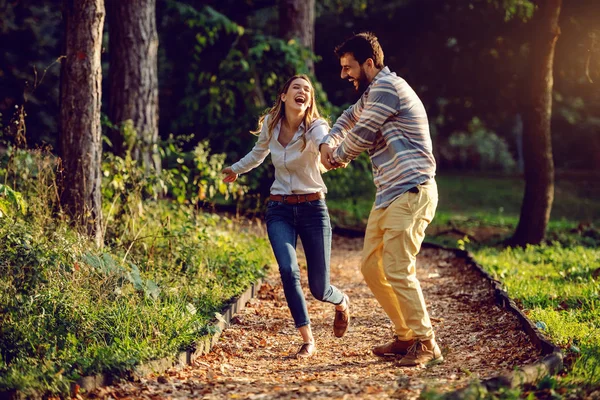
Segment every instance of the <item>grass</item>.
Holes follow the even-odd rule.
[[[435,218],[430,227],[438,229],[455,225],[462,228],[491,227],[514,229],[518,221],[524,186],[522,178],[499,175],[452,174],[442,173],[436,177],[439,194],[439,203]],[[600,224],[600,180],[569,176],[558,174],[555,184],[555,197],[552,209],[550,227],[558,229],[576,226],[581,222]],[[339,225],[360,227],[365,226],[374,198],[374,189],[361,198],[336,198],[334,188],[328,198],[328,204],[332,212],[332,217]]]
[[[3,278],[0,282],[0,355],[0,390],[18,389],[26,393],[67,393],[71,382],[80,376],[109,371],[123,371],[146,361],[176,354],[210,331],[209,325],[228,300],[238,295],[265,272],[265,265],[270,262],[270,250],[265,240],[235,230],[231,221],[214,215],[187,212],[166,203],[147,207],[147,217],[159,224],[161,214],[167,213],[172,217],[168,237],[148,236],[129,251],[128,261],[123,261],[126,250],[122,248],[95,249],[85,240],[65,226],[56,226],[46,229],[23,220],[0,219],[0,242],[5,244],[0,251],[0,262]],[[159,227],[147,223],[146,234]]]
[[[0,181],[13,185],[0,187],[0,346],[0,392],[14,390],[35,399],[55,394],[68,395],[71,383],[83,376],[103,372],[121,372],[152,359],[174,356],[211,331],[216,314],[233,298],[266,273],[266,266],[272,262],[272,254],[266,239],[254,235],[231,219],[201,212],[191,205],[148,197],[136,176],[144,176],[129,168],[105,175],[104,214],[106,222],[105,247],[100,249],[67,223],[57,210],[55,166],[52,156],[33,152],[17,153],[10,163],[0,165]],[[120,193],[112,184],[116,177],[123,188]],[[152,181],[146,185],[152,190],[157,181]]]
[[[548,378],[534,388],[497,394],[495,398],[585,397],[600,387],[600,232],[594,227],[600,225],[600,183],[596,177],[557,174],[554,203],[545,244],[522,249],[502,247],[502,241],[512,233],[517,225],[524,186],[521,179],[496,175],[482,176],[467,174],[442,174],[437,177],[440,200],[435,219],[428,229],[426,240],[452,247],[459,247],[471,251],[477,262],[499,280],[528,316],[555,343],[567,354],[565,371],[557,378]],[[373,201],[372,195],[357,199],[335,199],[333,192],[328,202],[334,222],[341,226],[364,227]]]
[[[600,251],[597,244],[593,247],[575,246],[566,248],[559,242],[537,246],[530,246],[524,249],[504,248],[478,246],[472,250],[476,260],[497,279],[501,281],[512,299],[515,299],[526,314],[553,342],[562,347],[564,352],[568,355],[567,362],[568,369],[558,383],[558,387],[566,387],[581,396],[580,390],[591,390],[600,387],[600,314]]]

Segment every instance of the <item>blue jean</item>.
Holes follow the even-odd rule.
[[[301,286],[300,273],[296,252],[297,238],[301,239],[306,257],[308,274],[309,287],[312,294],[317,300],[334,304],[341,304],[343,300],[343,295],[341,291],[330,284],[330,260],[332,232],[328,211],[325,200],[317,200],[293,205],[281,202],[269,201],[267,208],[266,219],[267,229],[272,248],[277,261],[287,303],[297,328],[310,324],[306,303]]]

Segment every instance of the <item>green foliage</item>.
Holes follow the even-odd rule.
[[[0,181],[6,182],[0,192],[0,210],[5,209],[4,214],[14,215],[15,210],[34,218],[38,224],[52,224],[53,217],[60,216],[60,209],[57,179],[60,168],[60,160],[51,154],[48,149],[41,149],[31,150],[20,149],[9,144],[3,156],[0,156]]]
[[[213,154],[207,140],[198,143],[191,152],[185,152],[172,135],[169,140],[162,146],[165,166],[163,173],[167,180],[169,193],[181,204],[191,204],[195,205],[202,202],[229,200],[230,196],[236,199],[243,197],[249,189],[238,181],[228,185],[223,182],[221,172],[225,165],[226,154]]]
[[[505,20],[507,21],[513,18],[517,18],[521,19],[525,21],[529,20],[532,16],[534,12],[535,8],[535,3],[529,0],[485,0],[489,3],[495,6],[496,8],[503,9],[505,13]]]
[[[159,203],[146,204],[146,213],[154,222],[148,222],[142,234],[126,248],[118,247],[107,248],[102,252],[94,251],[91,243],[75,234],[65,225],[46,230],[19,217],[14,223],[0,218],[0,263],[5,271],[0,287],[0,389],[19,389],[31,394],[35,390],[45,393],[67,392],[71,382],[80,376],[109,370],[119,371],[148,360],[169,355],[190,345],[194,340],[208,331],[207,325],[224,304],[263,274],[270,255],[266,241],[254,238],[234,229],[232,222],[215,216],[196,214],[193,210],[165,202]],[[168,228],[162,225],[168,215]]]
[[[488,171],[491,170],[501,170],[507,172],[513,171],[516,164],[505,140],[496,135],[495,133],[487,129],[480,119],[475,118],[468,124],[468,132],[459,131],[454,133],[449,137],[448,142],[440,151],[444,158],[455,167],[471,170],[476,169]]]
[[[271,257],[267,242],[238,229],[231,220],[198,212],[199,193],[205,191],[203,201],[214,200],[217,196],[242,195],[245,189],[238,185],[221,186],[219,172],[226,156],[211,153],[205,142],[186,153],[173,140],[163,154],[166,166],[160,176],[133,161],[130,153],[136,137],[130,125],[124,124],[122,128],[128,144],[124,158],[106,152],[102,166],[106,246],[101,251],[85,237],[81,236],[62,218],[56,179],[60,162],[47,152],[22,150],[9,146],[1,161],[0,178],[12,185],[0,184],[0,197],[3,212],[8,211],[10,218],[0,217],[0,264],[4,270],[0,285],[0,391],[17,389],[32,397],[42,397],[51,393],[68,393],[71,383],[81,376],[106,371],[122,371],[149,360],[173,355],[210,331],[209,324],[226,303],[263,275]]]
[[[363,152],[358,158],[354,160],[345,168],[341,168],[329,171],[322,176],[327,186],[330,198],[338,200],[343,199],[349,199],[368,198],[372,195],[374,200],[375,188],[373,183],[373,179],[371,163],[368,155]]]
[[[187,28],[185,33],[174,46],[183,46],[189,60],[177,75],[185,78],[183,95],[179,100],[177,118],[173,119],[170,128],[174,131],[196,132],[196,140],[209,140],[212,147],[219,152],[225,151],[236,160],[255,144],[248,131],[255,128],[259,115],[274,102],[278,90],[291,75],[298,73],[308,73],[306,59],[316,59],[312,53],[294,40],[286,41],[256,29],[247,29],[208,6],[197,9],[179,2],[170,1],[168,10],[172,15],[173,20],[182,21]],[[334,111],[319,83],[313,78],[318,101],[326,115]]]
[[[358,16],[365,12],[368,6],[369,0],[325,0],[316,2],[317,15],[334,12],[332,13],[341,13],[346,10],[351,9],[354,15]]]
[[[0,218],[10,215],[15,212],[19,212],[25,214],[27,208],[27,204],[23,198],[22,194],[13,190],[8,186],[0,183]]]
[[[127,120],[122,129],[127,146],[125,156],[119,157],[110,152],[105,154],[105,159],[102,164],[103,180],[102,190],[105,210],[105,227],[104,231],[106,242],[122,245],[129,241],[135,240],[147,222],[146,209],[146,202],[150,200],[156,201],[159,197],[166,196],[174,199],[180,204],[195,205],[206,202],[213,202],[221,199],[228,200],[231,195],[235,200],[248,192],[246,187],[237,182],[227,185],[222,182],[220,172],[224,166],[225,154],[212,154],[207,141],[199,142],[191,152],[184,151],[182,147],[187,139],[181,136],[177,141],[172,135],[160,148],[164,166],[160,173],[145,168],[132,158],[131,152],[138,138],[134,130],[132,134]]]

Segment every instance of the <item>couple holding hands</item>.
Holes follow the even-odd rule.
[[[301,283],[296,251],[297,237],[301,239],[305,251],[310,291],[316,299],[336,305],[333,329],[335,337],[342,337],[347,331],[350,321],[350,301],[348,296],[330,283],[330,258],[332,231],[325,196],[327,189],[321,176],[322,165],[328,170],[344,166],[366,149],[371,159],[377,196],[370,214],[365,234],[361,271],[368,286],[394,325],[394,339],[371,349],[376,356],[402,355],[398,365],[408,367],[443,362],[443,357],[436,341],[416,271],[416,258],[425,235],[425,229],[434,216],[438,200],[437,187],[434,179],[436,166],[425,108],[413,89],[402,79],[385,67],[383,51],[377,39],[372,33],[364,32],[351,37],[334,50],[341,63],[341,78],[349,80],[357,91],[363,91],[361,98],[341,115],[330,130],[327,122],[321,118],[314,97],[314,89],[308,77],[302,74],[291,77],[282,88],[274,105],[259,121],[257,131],[258,139],[252,150],[238,162],[223,170],[225,182],[234,182],[238,176],[260,165],[270,152],[275,169],[275,180],[271,188],[265,219],[270,242],[278,264],[287,303],[303,342],[296,356],[304,359],[313,355],[316,349]]]

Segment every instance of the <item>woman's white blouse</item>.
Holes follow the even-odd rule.
[[[257,142],[251,151],[239,161],[230,167],[236,174],[243,174],[260,165],[270,152],[275,171],[275,180],[269,192],[274,195],[297,194],[305,194],[319,192],[326,193],[327,189],[323,181],[320,170],[320,154],[318,148],[323,139],[328,133],[329,127],[326,121],[322,119],[318,119],[312,122],[306,133],[306,146],[303,151],[303,141],[301,137],[304,133],[304,123],[302,123],[287,146],[283,147],[278,140],[280,131],[281,121],[274,127],[271,138],[268,137],[268,115],[264,121]]]

